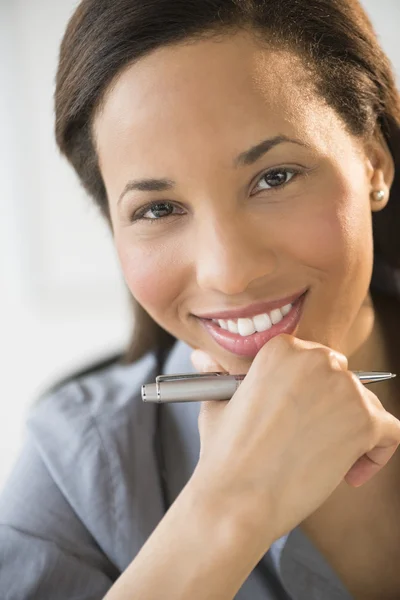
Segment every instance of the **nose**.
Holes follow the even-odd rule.
[[[269,247],[265,229],[260,222],[251,224],[246,222],[243,218],[237,217],[215,221],[203,220],[197,231],[196,256],[196,267],[197,283],[202,289],[217,291],[226,295],[238,295],[253,287],[260,287],[259,280],[268,278],[275,272],[277,260],[274,251]]]

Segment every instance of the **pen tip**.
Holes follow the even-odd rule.
[[[396,374],[391,373],[391,378],[395,378],[396,376]]]

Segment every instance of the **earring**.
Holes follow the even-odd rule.
[[[384,190],[377,190],[372,192],[372,197],[373,201],[379,202],[383,200],[385,198],[385,194]]]

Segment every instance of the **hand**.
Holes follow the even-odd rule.
[[[286,335],[280,335],[268,342],[256,356],[244,380],[230,401],[202,402],[199,417],[201,452],[196,474],[207,480],[208,488],[241,511],[247,523],[259,533],[269,540],[273,526],[273,539],[277,539],[292,529],[318,508],[329,496],[344,478],[349,485],[357,487],[369,480],[387,463],[400,443],[400,422],[386,411],[376,396],[347,369],[347,359],[341,354],[325,346]],[[201,372],[224,370],[207,353],[197,350],[192,353],[192,363]]]

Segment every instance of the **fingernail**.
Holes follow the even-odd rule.
[[[200,360],[210,360],[210,356],[205,352],[199,349],[197,349],[193,351],[191,356],[199,359]]]
[[[215,367],[215,364],[211,357],[206,353],[200,350],[195,350],[191,355],[191,360],[195,367],[201,370],[212,369]]]
[[[210,360],[209,356],[204,352],[200,350],[196,350],[192,352],[191,357],[192,362],[196,362],[198,364],[207,364]]]

